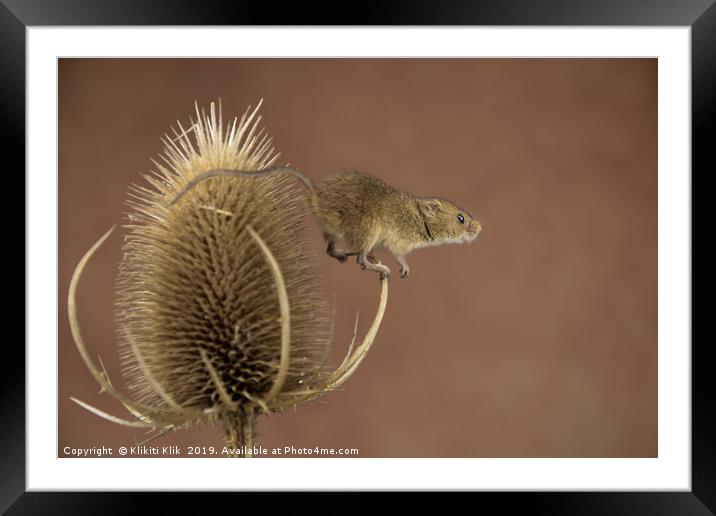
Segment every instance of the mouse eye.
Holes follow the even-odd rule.
[[[465,220],[463,214],[458,214],[457,217],[457,221],[461,224],[463,224]]]

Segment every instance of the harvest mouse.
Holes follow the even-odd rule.
[[[295,168],[289,165],[278,165],[255,171],[244,171],[228,169],[215,169],[197,175],[181,190],[170,204],[174,204],[198,183],[208,178],[222,176],[244,177],[289,174],[299,179],[310,192],[310,205],[328,243],[327,254],[344,264],[349,256],[357,256],[357,262],[362,268],[379,272],[382,278],[390,277],[390,269],[376,260],[370,253],[375,249],[384,249],[391,253],[399,263],[401,279],[407,278],[410,270],[404,256],[413,250],[424,247],[453,243],[462,243],[474,241],[481,230],[480,222],[466,211],[459,208],[450,201],[437,197],[421,197],[395,189],[376,177],[356,171],[335,172],[326,176],[315,184]],[[335,244],[338,239],[344,241],[353,251],[336,250]]]

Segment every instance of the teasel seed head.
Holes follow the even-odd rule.
[[[294,390],[320,367],[328,344],[330,315],[310,250],[314,247],[307,237],[302,192],[289,177],[249,178],[217,178],[197,188],[180,203],[166,207],[181,186],[200,173],[214,168],[261,169],[276,160],[268,137],[257,130],[260,119],[255,109],[224,131],[213,103],[209,115],[198,112],[188,131],[180,127],[173,139],[165,138],[164,165],[158,163],[152,190],[134,186],[117,288],[118,296],[116,307],[118,336],[124,343],[124,358],[129,388],[143,405],[162,407],[166,402],[147,381],[129,339],[133,340],[147,368],[168,397],[180,406],[198,410],[215,407],[223,398],[205,363],[210,363],[232,403],[241,406],[266,397],[274,385],[281,365],[281,315],[279,299],[271,267],[250,232],[257,234],[278,262],[290,303],[291,349],[282,389]]]

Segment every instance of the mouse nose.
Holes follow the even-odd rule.
[[[477,238],[482,229],[482,227],[479,221],[475,219],[471,222],[471,223],[468,229],[470,234],[470,238],[473,240]]]
[[[475,219],[472,224],[472,232],[474,232],[476,236],[481,232],[482,228],[482,227],[479,221]]]

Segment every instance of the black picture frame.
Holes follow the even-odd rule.
[[[4,155],[16,157],[14,170],[25,170],[25,46],[27,26],[98,25],[518,25],[691,26],[692,119],[692,169],[705,174],[716,169],[712,141],[707,135],[716,133],[716,10],[713,0],[587,0],[493,1],[455,0],[449,3],[426,0],[365,5],[350,11],[341,3],[310,5],[285,3],[280,9],[270,3],[163,0],[0,0],[0,114],[4,132]],[[692,341],[692,492],[476,493],[481,503],[491,502],[506,510],[528,505],[530,512],[541,514],[710,514],[716,511],[716,424],[713,399],[714,385],[704,341]],[[4,417],[0,430],[0,511],[10,514],[134,514],[147,505],[149,493],[75,493],[25,492],[25,367],[25,354],[15,339],[7,339],[3,347],[3,364],[14,364],[0,375],[0,409]],[[372,507],[371,494],[365,497],[354,494],[340,512],[353,513]],[[186,512],[193,508],[185,495],[162,494],[163,509],[169,511],[175,503]],[[221,503],[229,494],[216,494],[212,503]],[[315,513],[315,500],[304,499]],[[6,169],[6,177],[21,177]],[[195,508],[205,510],[205,503]]]

